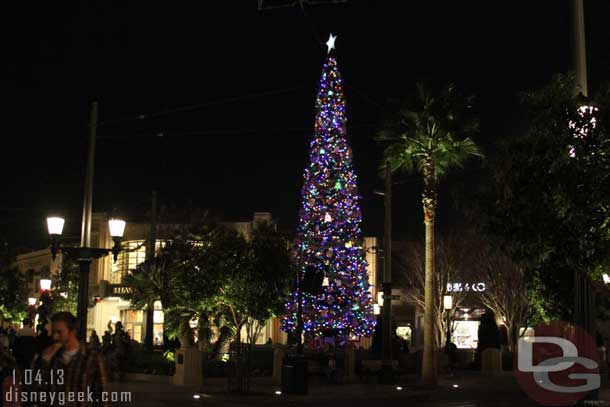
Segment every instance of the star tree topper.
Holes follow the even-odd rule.
[[[330,51],[334,49],[335,49],[335,41],[337,37],[332,35],[334,34],[330,33],[328,41],[327,40],[326,44],[328,48],[328,53],[332,52]]]

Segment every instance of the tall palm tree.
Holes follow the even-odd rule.
[[[425,235],[424,346],[422,365],[422,380],[424,385],[435,386],[437,382],[434,359],[435,337],[434,275],[435,271],[435,221],[439,181],[452,167],[461,167],[469,156],[482,156],[481,151],[469,136],[478,130],[478,121],[469,118],[470,99],[459,98],[452,83],[445,88],[438,96],[432,96],[422,83],[418,83],[415,101],[407,108],[401,109],[395,120],[387,124],[378,134],[377,139],[388,144],[384,152],[384,165],[390,165],[393,172],[400,171],[420,174],[423,178],[422,204],[424,213]]]

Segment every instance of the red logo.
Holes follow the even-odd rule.
[[[537,326],[534,331],[534,336],[519,337],[517,351],[515,355],[515,375],[521,387],[530,398],[543,405],[552,406],[572,405],[583,399],[587,394],[600,387],[599,362],[594,339],[580,327],[560,321],[556,321],[549,324],[542,324]]]

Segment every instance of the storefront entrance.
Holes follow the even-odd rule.
[[[121,313],[121,318],[125,332],[127,332],[132,339],[138,342],[143,342],[144,325],[143,320],[143,310],[122,310]]]

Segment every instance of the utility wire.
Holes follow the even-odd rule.
[[[204,130],[180,131],[162,131],[154,133],[140,134],[129,137],[134,139],[154,137],[156,138],[171,137],[185,137],[208,136],[237,135],[244,134],[242,135],[257,133],[281,133],[304,132],[313,132],[313,127],[294,127],[290,128],[281,128],[269,129],[265,128],[257,129],[226,129]],[[350,124],[348,125],[350,129],[377,127],[375,123],[359,123],[357,124]],[[125,139],[128,137],[121,135],[108,135],[106,136],[97,136],[98,140],[113,139]]]
[[[261,92],[252,94],[226,98],[204,103],[174,108],[151,113],[143,114],[116,119],[101,121],[97,126],[106,125],[110,125],[129,121],[133,121],[156,118],[176,113],[191,111],[205,108],[215,106],[243,101],[244,100],[254,99],[262,97],[267,97],[290,92],[311,86],[311,82],[307,82],[293,87]]]
[[[304,10],[304,3],[310,6],[323,5],[329,5],[346,3],[348,0],[337,0],[323,1],[317,0],[319,1],[311,0],[295,0],[286,4],[273,5],[269,6],[264,6],[265,0],[258,0],[258,9],[259,11],[276,9],[294,7],[298,5]]]
[[[377,107],[381,110],[386,111],[386,107],[381,104],[370,97],[364,92],[353,86],[348,84],[343,85],[348,89],[350,89],[353,91],[363,99],[371,104],[376,106]]]

